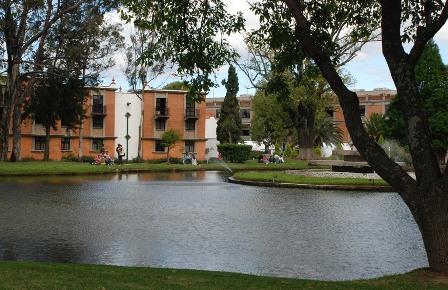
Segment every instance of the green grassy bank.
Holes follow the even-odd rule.
[[[178,164],[169,164],[133,163],[109,166],[101,165],[92,165],[88,163],[68,162],[13,162],[0,162],[0,175],[45,175],[68,174],[101,174],[122,172],[167,171],[220,170],[230,170],[234,171],[247,170],[276,170],[299,169],[304,169],[309,168],[307,161],[289,160],[285,163],[281,164],[267,164],[259,163],[255,160],[250,160],[244,163],[220,163],[200,164],[199,166]]]
[[[339,281],[335,282],[266,277],[233,273],[205,271],[147,268],[125,267],[98,265],[82,265],[1,261],[0,266],[0,289],[448,289],[448,276],[421,270],[401,275],[389,276],[370,280],[348,281]]]
[[[233,175],[234,179],[256,181],[269,182],[286,183],[307,184],[330,185],[368,185],[387,186],[387,183],[381,179],[371,180],[368,178],[348,178],[320,177],[302,176],[299,174],[289,174],[283,171],[246,171],[242,172],[237,172]]]

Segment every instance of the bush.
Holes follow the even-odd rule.
[[[157,159],[149,159],[145,161],[146,163],[153,164],[162,164],[167,163],[167,158],[161,158]],[[180,164],[181,162],[180,158],[170,157],[170,164]]]
[[[315,155],[320,157],[321,156],[322,156],[321,148],[320,147],[316,147],[315,149],[314,147],[314,153]]]
[[[96,157],[93,156],[82,156],[81,159],[82,162],[85,163],[90,163],[94,162],[94,158]],[[76,161],[78,160],[76,157]]]
[[[250,154],[253,146],[249,145],[235,144],[226,143],[224,144],[219,144],[218,147],[218,151],[222,156],[223,160],[227,162],[238,163],[242,163],[250,159]]]
[[[40,161],[38,160],[37,160],[33,157],[24,157],[20,159],[22,160],[20,161],[25,162],[31,162]]]
[[[259,159],[257,158],[265,152],[263,151],[259,151],[253,150],[250,152],[249,159]]]

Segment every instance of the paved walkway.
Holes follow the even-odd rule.
[[[374,173],[362,173],[342,172],[338,172],[323,170],[287,170],[285,171],[287,174],[291,174],[305,176],[319,177],[323,177],[348,178],[356,178],[377,179],[381,179],[381,178],[378,174]],[[408,174],[411,176],[415,179],[415,175],[412,171]]]

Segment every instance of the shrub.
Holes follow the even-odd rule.
[[[320,147],[316,147],[315,149],[314,147],[314,154],[317,156],[322,156],[321,148]]]
[[[35,157],[28,156],[30,157],[24,157],[20,160],[23,162],[32,162],[39,161],[34,158]]]
[[[218,152],[221,154],[224,161],[235,163],[242,163],[249,159],[252,148],[252,146],[250,145],[234,144],[227,143],[223,143],[225,144],[219,144],[218,147]]]
[[[263,151],[259,151],[253,150],[250,152],[249,159],[259,159],[257,158],[265,152]]]

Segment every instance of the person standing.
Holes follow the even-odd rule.
[[[118,165],[122,165],[122,161],[123,157],[125,154],[123,148],[121,144],[118,144],[117,148],[116,149],[117,154],[118,158]]]

